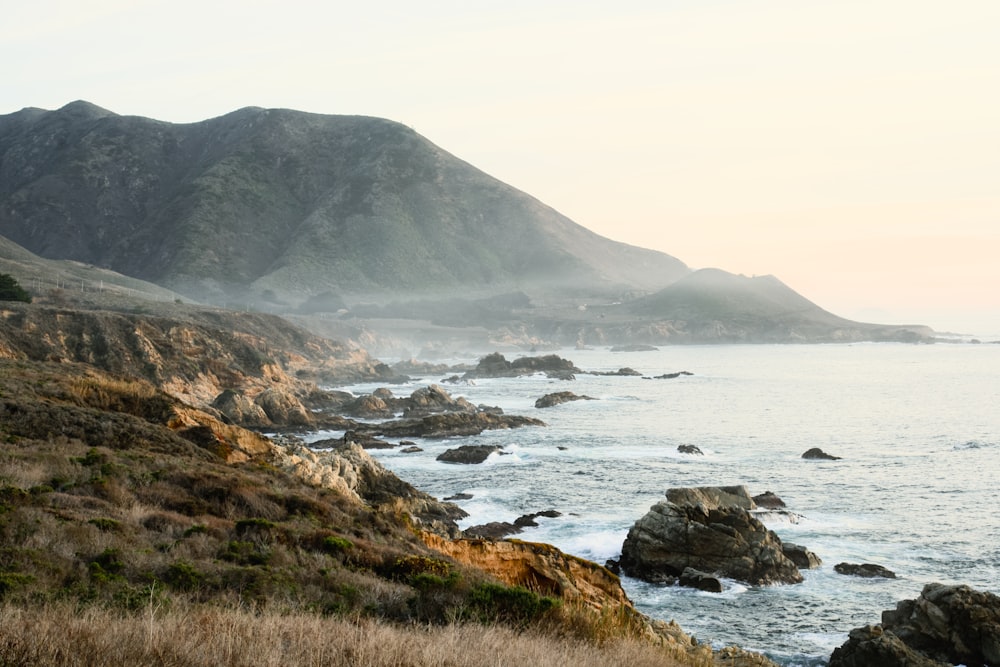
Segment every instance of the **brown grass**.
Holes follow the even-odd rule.
[[[366,619],[353,621],[307,614],[257,614],[252,611],[198,607],[162,609],[153,601],[145,610],[127,616],[96,607],[80,608],[68,604],[31,607],[5,605],[0,608],[0,665],[14,667],[153,665],[194,667],[203,666],[283,666],[308,665],[340,667],[486,667],[534,665],[576,667],[606,667],[625,664],[631,667],[669,667],[696,663],[675,661],[667,649],[628,639],[608,642],[599,647],[585,642],[547,637],[498,627],[458,625],[431,628],[423,626],[401,627]]]

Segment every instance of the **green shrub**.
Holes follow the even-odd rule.
[[[538,594],[521,587],[508,587],[500,584],[482,583],[473,588],[470,594],[470,605],[480,620],[484,622],[494,622],[498,621],[524,627],[539,617],[560,604],[560,600]]]
[[[178,561],[173,563],[168,567],[163,576],[163,580],[170,586],[175,589],[185,591],[191,591],[200,587],[205,579],[205,575],[199,571],[190,563],[186,561]]]
[[[354,547],[354,544],[349,540],[345,538],[331,535],[323,539],[323,550],[330,554],[340,554],[348,551]]]
[[[120,522],[116,520],[104,517],[91,519],[87,522],[102,531],[109,532],[120,530]]]
[[[31,303],[32,298],[28,292],[24,290],[13,276],[5,273],[0,273],[0,301],[18,301],[27,303]]]

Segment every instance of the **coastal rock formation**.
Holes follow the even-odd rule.
[[[534,374],[539,372],[565,378],[571,374],[583,372],[570,361],[555,355],[546,355],[538,357],[523,357],[516,359],[512,362],[507,360],[503,354],[495,352],[480,359],[475,369],[468,371],[463,375],[463,379],[490,377],[515,377]]]
[[[446,412],[459,412],[472,413],[476,412],[476,407],[463,397],[455,399],[439,385],[433,384],[414,391],[405,402],[403,418],[413,418]]]
[[[626,574],[654,582],[670,580],[682,574],[688,567],[757,585],[802,582],[802,577],[796,565],[783,554],[780,539],[749,512],[756,506],[744,486],[725,487],[676,488],[667,490],[667,499],[654,505],[646,515],[638,520],[630,530],[622,548],[621,567]]]
[[[715,576],[694,569],[689,567],[684,570],[679,577],[678,582],[681,586],[689,587],[708,592],[714,592],[721,593],[723,589],[721,581]]]
[[[456,448],[449,449],[436,457],[436,460],[448,463],[471,464],[478,464],[483,462],[492,454],[498,452],[502,453],[502,448],[498,446],[482,445],[463,445]]]
[[[867,578],[896,578],[896,574],[890,570],[880,565],[868,563],[856,564],[842,562],[834,566],[834,570],[839,574]]]
[[[220,412],[231,422],[251,428],[270,425],[271,421],[261,406],[240,392],[230,389],[226,389],[214,399],[211,406]]]
[[[315,451],[304,444],[293,439],[286,439],[282,442],[272,444],[271,458],[273,465],[294,475],[310,486],[332,489],[355,501],[378,507],[383,505],[406,512],[422,529],[448,537],[458,537],[461,533],[455,521],[468,515],[465,511],[451,503],[439,501],[402,480],[375,460],[358,444],[349,442],[327,451]]]
[[[461,563],[477,567],[509,586],[517,586],[564,600],[567,607],[591,614],[596,618],[615,618],[617,623],[634,628],[637,634],[674,650],[681,664],[718,664],[730,667],[777,667],[774,663],[762,655],[731,646],[714,652],[708,644],[701,644],[685,633],[676,623],[652,620],[637,611],[621,587],[620,580],[606,568],[587,560],[566,554],[551,545],[512,540],[492,541],[477,539],[446,540],[437,535],[423,533],[422,537],[427,545]]]
[[[583,400],[596,400],[591,397],[584,395],[578,395],[572,392],[566,391],[548,394],[536,400],[534,406],[539,409],[551,407],[568,402]]]
[[[526,426],[545,426],[545,423],[538,419],[513,415],[504,415],[486,411],[478,411],[474,413],[463,412],[436,414],[417,419],[403,419],[373,424],[356,424],[355,429],[359,432],[365,432],[392,438],[415,437],[438,438],[477,435],[485,430],[508,429]]]
[[[704,455],[701,449],[695,445],[687,444],[682,444],[677,447],[678,453],[692,455]]]
[[[825,460],[840,460],[841,457],[831,455],[818,448],[811,448],[802,454],[802,459]]]
[[[981,592],[964,585],[947,585],[934,583],[925,585],[918,599],[899,601],[895,610],[883,611],[881,624],[852,630],[847,641],[832,653],[829,667],[942,667],[960,664],[979,667],[1000,664],[1000,597],[988,592]]]
[[[538,523],[534,520],[539,517],[556,518],[562,514],[554,509],[519,516],[513,523],[507,522],[493,522],[474,526],[467,528],[463,531],[464,536],[470,538],[479,538],[497,540],[516,534],[520,534],[525,527],[537,527]]]

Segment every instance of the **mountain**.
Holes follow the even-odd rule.
[[[855,322],[832,314],[799,294],[772,275],[750,277],[736,275],[717,269],[703,269],[694,272],[660,291],[625,304],[622,309],[629,319],[672,323],[674,330],[674,342],[713,340],[717,342],[841,342],[863,340],[923,340],[934,336],[928,327],[912,325],[896,326]]]
[[[596,235],[533,198],[477,170],[399,123],[371,117],[319,115],[280,109],[245,108],[215,119],[189,124],[173,124],[140,117],[121,116],[86,102],[74,102],[54,112],[31,108],[0,117],[0,234],[45,258],[77,260],[146,280],[198,299],[218,302],[262,296],[285,305],[327,292],[344,295],[491,293],[524,289],[536,292],[581,291],[604,293],[661,289],[689,271],[682,262],[665,254],[621,244]]]

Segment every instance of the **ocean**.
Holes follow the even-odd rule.
[[[881,611],[918,595],[926,582],[961,583],[1000,594],[1000,344],[940,343],[931,345],[882,344],[678,346],[643,352],[611,352],[608,348],[555,351],[585,371],[611,371],[630,366],[646,377],[577,375],[575,380],[554,380],[542,376],[479,380],[467,385],[442,385],[454,396],[544,420],[548,426],[489,432],[470,438],[414,441],[425,451],[406,455],[398,449],[369,452],[402,478],[440,499],[462,492],[473,497],[457,503],[471,514],[460,526],[515,519],[527,513],[556,509],[562,516],[538,519],[539,527],[527,529],[517,538],[550,543],[569,553],[602,563],[618,556],[629,527],[672,487],[745,485],[752,495],[772,490],[798,518],[764,519],[783,540],[804,545],[823,559],[821,568],[805,571],[802,584],[756,587],[728,580],[721,595],[622,578],[624,588],[637,607],[651,617],[676,621],[689,633],[718,647],[734,644],[764,653],[782,665],[822,666],[852,628],[880,621]],[[505,449],[478,466],[437,463],[436,455],[460,444],[496,444]],[[897,573],[897,579],[865,579],[837,574],[833,566],[841,562],[879,564]],[[534,400],[548,393],[566,390],[596,398],[536,410]],[[399,397],[443,378],[427,377],[391,389]],[[841,460],[803,460],[802,453],[816,446]],[[681,444],[697,445],[703,456],[677,453]],[[345,389],[366,394],[380,385],[359,385]],[[673,379],[647,379],[680,371],[691,372]]]

